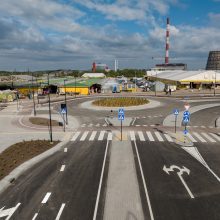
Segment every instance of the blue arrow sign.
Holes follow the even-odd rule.
[[[121,108],[118,110],[118,114],[123,115],[124,115],[124,110],[125,109]]]
[[[184,130],[184,134],[185,136],[188,132],[188,130]]]
[[[189,117],[188,116],[184,116],[183,119],[184,122],[187,123],[189,122]]]
[[[173,111],[174,115],[178,115],[179,114],[179,110],[178,109],[174,109]]]
[[[66,109],[64,107],[61,111],[61,114],[66,114]]]
[[[188,116],[189,117],[190,116],[190,112],[188,111],[184,111],[183,116],[184,118],[184,116]]]
[[[124,120],[125,116],[124,118],[124,115],[120,114],[122,115],[118,115],[118,120]]]

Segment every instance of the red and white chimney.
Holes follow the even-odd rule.
[[[165,60],[165,64],[169,64],[169,44],[170,30],[170,22],[169,18],[167,18],[167,22],[166,33],[166,51]]]

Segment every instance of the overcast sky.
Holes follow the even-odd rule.
[[[90,69],[93,61],[105,63],[112,69],[114,64],[114,59],[119,59],[119,68],[148,68],[153,67],[156,63],[160,63],[164,62],[165,49],[165,39],[166,17],[170,16],[171,27],[170,62],[182,62],[188,64],[189,69],[205,68],[209,50],[220,50],[220,0],[0,0],[0,70],[14,70],[15,68],[20,71],[28,70],[61,69]]]

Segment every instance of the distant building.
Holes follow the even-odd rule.
[[[211,51],[210,50],[208,59],[207,61],[206,70],[220,70],[220,51]]]
[[[187,68],[187,64],[179,63],[170,63],[166,64],[155,64],[157,65],[153,68],[151,69],[154,70],[164,71],[169,70],[186,70]]]

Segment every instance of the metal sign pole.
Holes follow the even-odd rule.
[[[175,115],[175,134],[176,132],[176,125],[177,119],[177,115]]]
[[[121,121],[121,142],[122,140],[122,119]]]

